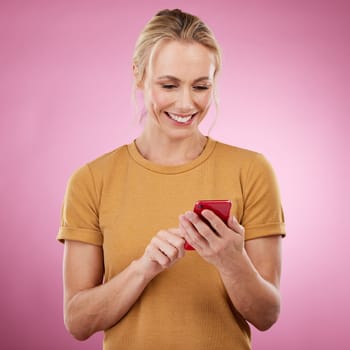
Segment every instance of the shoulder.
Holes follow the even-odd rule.
[[[216,141],[215,153],[216,163],[221,164],[226,168],[231,168],[239,171],[239,172],[243,178],[248,178],[254,174],[257,176],[264,173],[267,174],[273,174],[273,170],[271,165],[265,155],[259,152],[252,150],[239,147]]]
[[[85,182],[90,182],[97,178],[102,177],[107,174],[113,171],[113,168],[115,168],[115,165],[119,163],[121,159],[128,156],[127,145],[122,145],[91,160],[81,165],[75,170],[73,172],[70,177],[70,182],[74,181]]]
[[[216,141],[216,149],[215,149],[217,156],[223,159],[227,159],[227,160],[236,162],[238,164],[244,165],[249,167],[253,163],[265,162],[266,160],[263,154],[256,151],[235,146],[231,145],[218,141]]]
[[[216,150],[221,153],[225,155],[233,155],[237,157],[243,158],[250,159],[254,158],[259,153],[248,149],[242,148],[228,144],[218,141],[216,141]]]
[[[114,165],[115,163],[116,162],[122,158],[126,157],[128,155],[127,146],[128,145],[122,145],[106,153],[105,153],[98,157],[86,163],[86,167],[87,166],[93,171],[100,169],[104,170]]]

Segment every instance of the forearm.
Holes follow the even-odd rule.
[[[70,301],[66,303],[65,312],[65,324],[67,328],[74,337],[80,340],[85,340],[94,333],[98,331],[108,329],[117,323],[129,310],[134,304],[140,296],[145,288],[154,276],[148,275],[147,274],[139,260],[132,262],[127,268],[107,282],[96,287],[79,292],[72,297]]]
[[[266,330],[272,326],[277,320],[280,308],[280,295],[278,289],[274,285],[263,278],[255,268],[245,250],[241,257],[227,269],[219,271],[227,292],[236,310],[248,321],[260,330]]]

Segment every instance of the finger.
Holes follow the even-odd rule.
[[[171,228],[169,229],[161,232],[162,237],[165,239],[173,246],[177,249],[177,258],[181,258],[184,257],[185,253],[184,244],[185,246],[185,239],[183,231],[179,228]]]
[[[181,232],[180,228],[171,228],[167,229],[168,233],[169,231],[170,233],[175,235],[181,237]]]
[[[202,249],[202,246],[199,245],[197,241],[192,238],[193,237],[189,235],[185,229],[184,228],[185,236],[184,234],[185,240],[193,249],[197,250],[197,251]],[[180,224],[180,228],[182,226],[181,222]]]
[[[180,223],[181,227],[185,232],[185,238],[187,242],[195,248],[200,247],[204,247],[208,245],[208,241],[204,235],[203,236],[203,231],[204,227],[202,227],[202,232],[199,232],[197,228],[194,225],[193,221],[188,220],[187,213],[185,214],[187,215],[181,215],[180,218]],[[197,221],[197,226],[198,226],[200,220],[199,218],[196,219],[192,219]],[[202,222],[202,225],[209,229],[209,227]],[[197,214],[193,213],[191,214],[195,215]]]
[[[215,231],[213,231],[214,228],[210,226],[211,225],[204,221],[203,220],[200,216],[193,212],[188,212],[185,214],[186,218],[190,220],[192,224],[202,237],[204,237],[209,244],[212,245],[216,243],[218,238],[218,236]]]
[[[163,267],[166,267],[171,263],[169,258],[155,246],[151,244],[146,248],[147,255],[151,261],[152,261],[158,264]]]
[[[167,242],[173,246],[177,249],[179,249],[184,245],[185,241],[183,237],[181,236],[179,227],[175,229],[171,229],[165,230],[160,231],[157,236],[161,238],[162,240]]]
[[[183,233],[181,229],[180,228],[180,227],[176,228],[169,228],[167,231],[171,234],[175,236],[180,238],[181,239],[185,238],[183,237]]]
[[[207,219],[211,226],[219,236],[223,236],[225,232],[227,229],[226,223],[224,223],[222,219],[219,217],[213,212],[207,209],[205,210],[203,210],[201,214],[202,214],[205,219]]]
[[[165,241],[158,236],[157,236],[152,239],[152,245],[161,251],[165,256],[169,258],[170,261],[172,261],[176,259],[178,255],[178,249],[171,244],[169,242]]]
[[[231,216],[228,221],[228,225],[233,231],[242,236],[244,236],[245,232],[245,230],[243,226],[239,224],[239,223],[235,216]]]
[[[183,243],[185,243],[180,247],[179,252],[179,257],[183,257],[185,254],[185,244],[187,240],[186,239],[186,232],[184,228],[182,226],[180,222],[179,225],[179,229],[181,233],[181,238],[183,239]]]

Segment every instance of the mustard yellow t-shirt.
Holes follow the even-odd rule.
[[[57,238],[61,241],[76,240],[104,247],[105,281],[109,280],[142,255],[145,248],[159,230],[178,226],[178,216],[188,210],[192,210],[195,201],[202,199],[230,199],[233,204],[231,212],[245,228],[247,240],[270,235],[285,234],[284,219],[275,177],[270,165],[261,154],[224,144],[209,138],[205,148],[198,158],[186,164],[177,166],[163,166],[144,159],[137,149],[135,143],[122,146],[84,165],[74,173],[69,180],[62,209],[61,224]],[[250,329],[231,303],[216,268],[206,262],[194,251],[189,251],[182,260],[152,280],[138,300],[124,317],[112,328],[105,330],[104,350],[152,350],[156,349],[181,350],[231,350],[250,349]]]

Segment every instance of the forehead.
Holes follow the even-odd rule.
[[[215,71],[215,58],[213,53],[206,47],[198,43],[194,42],[166,41],[156,47],[150,58],[149,66],[149,70],[153,78],[160,76],[170,75],[184,80],[189,79],[195,79],[199,77],[206,76],[212,79]]]

